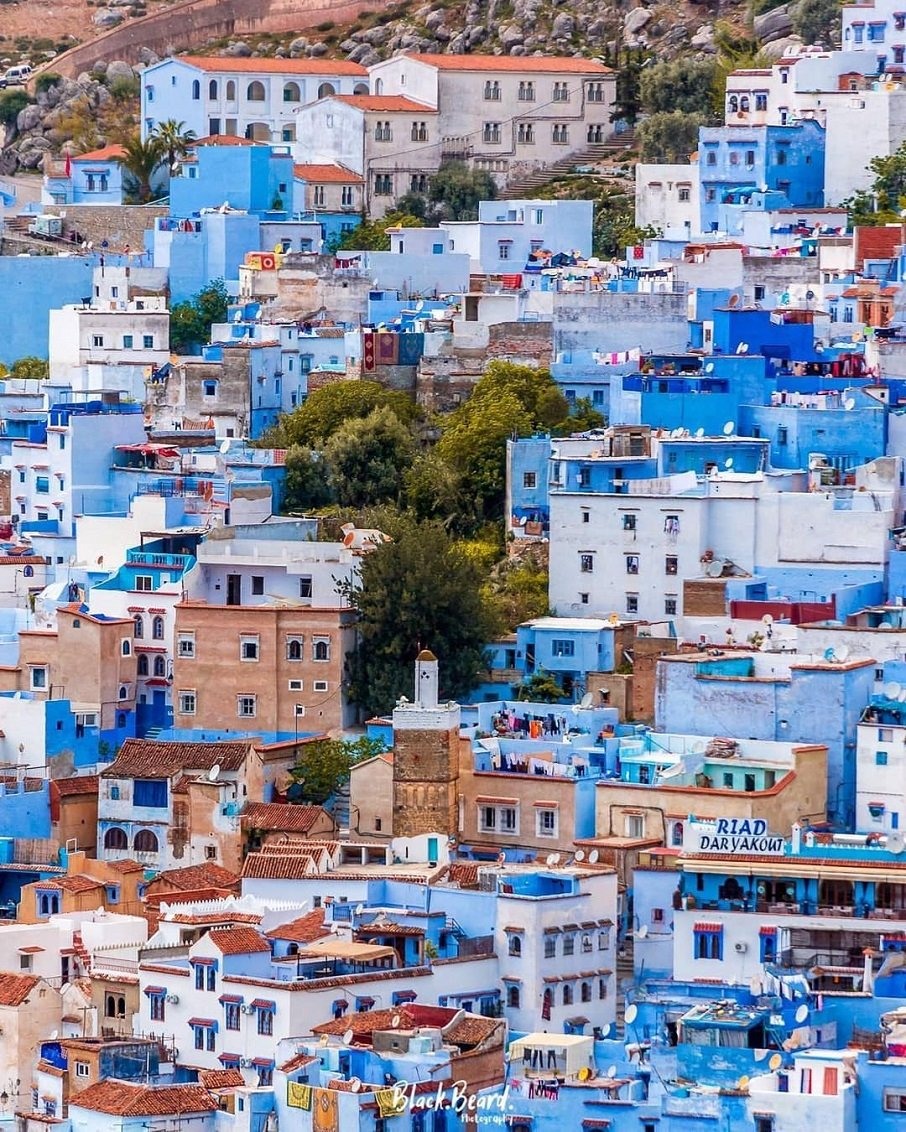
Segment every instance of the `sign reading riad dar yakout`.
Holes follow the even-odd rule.
[[[784,837],[769,833],[766,820],[760,819],[747,819],[729,818],[718,819],[713,823],[688,823],[684,840],[684,852],[698,855],[713,854],[731,854],[784,855]]]

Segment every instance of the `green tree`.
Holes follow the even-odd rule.
[[[24,356],[13,363],[10,368],[10,376],[14,378],[27,378],[46,379],[49,374],[49,366],[48,361],[36,356]]]
[[[615,99],[610,117],[612,122],[623,121],[631,127],[635,126],[642,111],[641,94],[641,76],[645,61],[644,53],[640,50],[629,49],[622,61],[617,60],[618,65],[616,82]]]
[[[530,702],[553,703],[563,702],[566,698],[561,687],[553,676],[543,670],[539,670],[521,683],[516,688],[517,700]]]
[[[334,496],[341,505],[360,508],[386,502],[398,502],[401,496],[406,472],[414,460],[415,446],[411,433],[388,405],[375,408],[367,417],[348,420],[332,436],[325,447],[324,456],[329,472],[329,480]]]
[[[122,143],[122,155],[114,159],[122,166],[128,190],[138,203],[146,203],[153,198],[155,178],[165,154],[159,139],[153,136],[144,141],[137,134]]]
[[[823,44],[829,46],[838,41],[841,16],[841,8],[839,0],[800,0],[793,7],[791,12],[793,31],[802,38],[805,44]]]
[[[6,127],[15,126],[19,113],[33,102],[25,90],[9,90],[0,94],[0,124]]]
[[[359,645],[346,659],[350,697],[368,713],[388,713],[402,695],[412,695],[412,665],[421,648],[430,648],[439,659],[442,696],[452,698],[463,698],[475,686],[480,671],[488,665],[483,649],[493,626],[480,595],[481,572],[438,522],[421,523],[402,517],[390,532],[394,539],[377,547],[362,558],[359,587],[350,592],[350,599],[359,612]]]
[[[328,469],[322,453],[305,446],[295,445],[288,449],[285,459],[285,476],[282,512],[306,512],[323,507],[332,501],[333,497],[328,478]]]
[[[405,425],[412,426],[418,417],[418,410],[413,400],[405,393],[388,390],[374,380],[340,380],[323,386],[310,394],[301,406],[281,418],[277,425],[262,438],[262,445],[288,448],[294,445],[314,447],[321,446],[349,419],[368,416],[375,408],[388,406]]]
[[[466,524],[462,523],[462,476],[437,450],[432,450],[416,457],[406,474],[405,489],[407,504],[411,512],[420,520],[439,519],[450,531],[461,531],[471,526],[471,516]]]
[[[643,109],[648,114],[675,112],[708,115],[711,111],[711,90],[714,80],[716,64],[714,59],[699,60],[680,57],[674,60],[660,62],[647,67],[642,71],[640,81],[640,98]]]
[[[54,72],[43,72],[35,81],[34,89],[37,95],[45,93],[53,87],[58,85],[63,81],[61,74]]]
[[[477,219],[479,202],[496,199],[496,185],[491,175],[483,170],[471,169],[466,163],[459,161],[449,161],[443,163],[435,174],[429,178],[427,196],[428,201],[436,206],[441,218],[455,221]]]
[[[392,211],[385,214],[382,218],[374,220],[363,219],[358,226],[345,234],[331,245],[332,250],[366,250],[385,251],[390,249],[390,240],[386,229],[393,227],[424,227],[424,222],[419,217],[397,211]]]
[[[484,588],[485,600],[495,619],[495,633],[500,634],[514,631],[519,624],[530,619],[546,615],[549,610],[549,573],[545,567],[530,559],[523,560],[506,559],[494,568]]]
[[[903,205],[906,194],[906,142],[903,142],[895,152],[887,156],[874,157],[869,163],[869,168],[875,175],[873,190],[877,198],[877,211],[888,209],[898,211]]]
[[[184,122],[171,118],[157,124],[152,135],[157,139],[166,158],[167,171],[171,173],[178,159],[184,158],[188,153],[191,146],[196,140],[196,134],[191,129],[187,129]]]
[[[594,407],[590,399],[586,397],[577,399],[572,408],[569,416],[557,430],[558,435],[568,435],[575,432],[582,432],[605,427],[606,423],[606,417]]]
[[[680,111],[654,113],[640,123],[637,129],[637,136],[640,144],[642,161],[653,163],[687,163],[691,154],[698,148],[698,134],[700,127],[708,123],[704,114],[691,114]]]
[[[305,743],[298,749],[296,764],[290,773],[294,781],[287,794],[289,801],[312,805],[321,805],[332,797],[343,786],[348,782],[351,768],[357,763],[381,754],[386,748],[381,741],[361,737],[356,740],[341,740],[321,739]]]
[[[211,324],[226,321],[228,309],[228,297],[224,281],[218,278],[200,291],[190,300],[172,304],[170,315],[170,349],[176,353],[189,353],[196,352],[209,341]]]

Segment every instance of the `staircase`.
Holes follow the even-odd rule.
[[[593,165],[607,160],[632,147],[634,140],[634,132],[626,131],[603,142],[590,144],[581,150],[575,151],[556,161],[523,175],[518,175],[507,182],[501,195],[505,199],[529,199],[532,192],[555,179],[575,172],[577,166]]]
[[[72,947],[78,960],[84,974],[86,975],[90,974],[91,968],[91,959],[90,954],[85,946],[80,932],[73,932],[72,939]]]

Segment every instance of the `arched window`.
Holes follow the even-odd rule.
[[[509,939],[508,955],[516,957],[521,957],[521,937],[512,934]]]
[[[729,97],[728,102],[728,111],[731,113],[737,113],[739,106],[739,102],[738,97],[734,94]]]
[[[192,100],[200,100],[200,81],[196,79],[192,84]]]
[[[564,984],[562,991],[562,1003],[564,1006],[573,1004],[573,993],[572,986],[568,984]]]
[[[294,82],[289,82],[284,85],[283,92],[283,101],[286,102],[296,103],[300,101],[300,89],[298,84]]]
[[[315,641],[313,648],[313,659],[316,661],[325,661],[329,660],[329,643],[325,641]]]
[[[115,1017],[116,1013],[116,999],[114,995],[107,995],[105,1001],[105,1017]]]
[[[125,713],[119,713],[117,719],[117,725],[119,729],[125,728],[126,724],[126,718],[127,718]]]
[[[118,827],[111,827],[106,832],[104,838],[104,848],[112,850],[123,850],[128,849],[128,839],[124,830]]]
[[[750,101],[748,96],[744,95],[740,99],[740,111],[744,113],[748,113],[750,108]]]
[[[590,1002],[592,999],[592,990],[590,982],[583,982],[581,985],[581,993],[580,991],[581,1002],[586,1003]]]
[[[520,1006],[520,988],[514,984],[509,984],[507,988],[507,1005],[509,1008],[518,1009]]]
[[[153,639],[158,640],[164,639],[164,621],[163,617],[158,615],[154,617],[152,628],[152,633]]]
[[[553,1002],[552,992],[550,988],[546,988],[543,993],[542,1010],[542,1017],[548,1017],[552,1008]]]
[[[141,677],[147,677],[149,674],[149,662],[146,654],[139,654],[137,662],[137,675]]]
[[[322,82],[318,88],[318,98],[325,98],[336,94],[335,86],[329,82]]]
[[[684,835],[684,825],[682,821],[678,821],[673,824],[671,839],[671,845],[674,847],[682,847]]]
[[[226,86],[226,97],[227,101],[235,101],[236,97],[236,85],[234,80],[228,80]]]
[[[155,853],[159,851],[159,844],[157,836],[151,830],[143,829],[137,833],[134,839],[133,847],[136,852]]]
[[[134,636],[137,640],[143,638],[144,632],[144,624],[141,614],[136,614],[134,618]]]
[[[266,98],[265,88],[262,82],[256,80],[249,83],[246,96],[248,101],[264,102]]]
[[[383,80],[380,78],[378,78],[375,83],[375,95],[383,95]]]
[[[287,644],[287,659],[293,661],[299,661],[303,659],[302,652],[302,642],[301,638],[291,638]]]
[[[126,1013],[125,1002],[125,996],[118,996],[116,1002],[117,1017],[124,1018]]]
[[[121,643],[121,652],[122,656],[127,657],[131,655],[132,650],[131,641],[127,639],[123,639]]]
[[[166,664],[165,659],[161,654],[154,657],[154,677],[166,677]]]
[[[210,80],[209,85],[208,96],[210,100],[216,100],[218,97],[218,84],[216,80]]]
[[[355,84],[353,90],[353,95],[367,95],[369,92],[368,84],[360,82]],[[381,83],[381,80],[377,81]]]

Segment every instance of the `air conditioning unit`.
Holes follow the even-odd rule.
[[[736,952],[741,954],[747,952],[748,948],[748,944],[742,941],[735,943],[734,948]]]
[[[246,1058],[242,1058],[239,1063],[241,1068],[251,1068],[253,1064],[252,1059]]]
[[[175,994],[169,994],[165,996],[165,1002],[169,1003],[174,1005],[179,1003],[179,996]]]
[[[243,1005],[240,1009],[241,1013],[245,1015],[251,1015],[255,1013],[255,1007],[250,1005]]]

